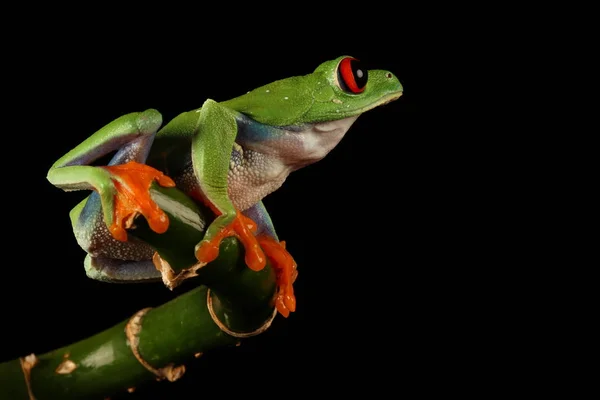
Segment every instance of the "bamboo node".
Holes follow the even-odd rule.
[[[169,382],[173,382],[181,378],[184,374],[186,370],[184,365],[175,366],[171,363],[164,367],[159,370],[162,376],[168,380]]]
[[[199,262],[188,268],[183,268],[180,272],[176,274],[168,262],[160,257],[159,253],[155,252],[152,259],[154,266],[161,274],[162,280],[165,286],[171,290],[180,285],[185,280],[198,275],[197,271],[208,263],[203,262]]]
[[[63,375],[72,373],[77,367],[77,364],[71,360],[67,359],[64,359],[55,370],[55,373]]]
[[[236,338],[247,338],[258,335],[266,331],[270,327],[278,312],[275,307],[272,314],[269,318],[264,324],[255,330],[250,332],[239,332],[233,331],[226,326],[222,321],[220,321],[213,308],[211,293],[211,289],[207,289],[207,307],[210,315],[214,323],[218,326],[220,330],[229,335]]]
[[[139,349],[139,344],[140,342],[139,335],[142,329],[142,320],[146,313],[153,308],[146,308],[139,311],[130,318],[125,327],[126,336],[133,354],[141,365],[156,376],[158,381],[165,379],[171,382],[178,380],[185,372],[185,365],[176,366],[172,363],[157,369],[150,365],[141,355]]]
[[[30,400],[36,400],[33,394],[31,386],[31,371],[39,362],[39,360],[34,353],[30,353],[32,354],[20,358],[20,365],[24,375],[25,385],[26,383],[28,395]]]

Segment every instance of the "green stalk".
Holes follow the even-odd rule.
[[[86,339],[41,355],[32,355],[0,363],[0,399],[83,399],[107,397],[157,379],[175,381],[185,372],[185,363],[202,353],[215,348],[237,344],[242,338],[258,334],[268,327],[274,316],[275,275],[269,264],[263,271],[255,272],[245,266],[243,248],[235,238],[228,238],[221,243],[219,258],[196,271],[198,275],[181,282],[183,287],[189,286],[190,290],[159,307],[141,310],[129,319]],[[199,207],[179,190],[152,186],[152,196],[171,219],[169,229],[161,235],[151,232],[141,217],[136,222],[136,228],[129,232],[154,246],[161,258],[170,265],[175,274],[195,265],[194,246],[203,236],[210,213]]]

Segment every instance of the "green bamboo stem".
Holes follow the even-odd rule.
[[[91,337],[41,355],[33,355],[0,363],[0,399],[78,399],[103,398],[135,387],[157,379],[175,381],[185,372],[185,362],[202,353],[215,348],[236,344],[245,337],[261,333],[268,327],[274,316],[275,275],[269,264],[262,271],[256,272],[247,268],[244,262],[243,248],[235,238],[228,238],[222,242],[218,259],[197,270],[198,276],[186,280],[180,285],[191,289],[174,299],[154,309],[142,309],[129,319]],[[193,256],[194,245],[202,238],[210,214],[198,206],[178,190],[152,187],[152,195],[169,216],[170,222],[169,230],[161,235],[154,234],[140,218],[130,233],[143,238],[153,245],[163,260],[167,261],[176,273],[196,262]]]

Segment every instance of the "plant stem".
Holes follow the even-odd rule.
[[[219,258],[198,270],[198,276],[187,279],[181,286],[190,290],[159,307],[141,310],[129,319],[86,339],[38,356],[23,357],[0,364],[0,399],[75,399],[102,398],[140,385],[155,379],[175,381],[185,372],[184,362],[208,350],[235,344],[242,338],[260,333],[268,327],[274,316],[275,275],[269,264],[263,270],[255,272],[245,266],[243,248],[235,238],[227,238],[221,243]],[[166,189],[153,186],[152,195],[170,218],[169,230],[160,236],[150,231],[144,221],[140,218],[135,229],[129,232],[151,244],[176,273],[195,263],[194,246],[203,236],[209,214],[177,189]]]

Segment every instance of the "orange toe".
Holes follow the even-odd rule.
[[[290,312],[296,311],[296,300],[293,288],[293,283],[297,275],[297,265],[293,258],[285,248],[285,242],[279,242],[268,236],[260,235],[258,240],[266,255],[269,258],[276,273],[278,287],[279,289],[275,303],[278,310],[284,317],[288,317]]]
[[[114,238],[121,241],[127,241],[127,228],[131,227],[135,218],[140,214],[146,218],[151,229],[158,233],[163,233],[168,229],[169,221],[167,216],[150,197],[149,190],[153,181],[157,181],[163,187],[175,187],[174,181],[163,173],[147,165],[131,161],[125,164],[101,167],[110,172],[116,191],[114,202],[113,221],[109,229]]]
[[[245,261],[247,266],[254,271],[262,270],[265,266],[268,257],[275,271],[278,288],[275,304],[279,313],[286,317],[296,310],[296,300],[293,288],[293,283],[297,275],[296,264],[294,260],[287,250],[284,241],[279,242],[268,236],[264,235],[254,236],[257,226],[255,222],[238,211],[234,219],[211,239],[206,241],[202,241],[196,253],[196,258],[201,262],[210,262],[218,257],[220,243],[225,237],[236,236],[245,248]]]
[[[255,271],[262,270],[266,264],[266,259],[262,250],[254,234],[256,231],[256,223],[238,211],[235,217],[231,223],[225,227],[209,241],[203,241],[196,253],[196,257],[199,261],[208,263],[217,258],[221,241],[227,237],[233,236],[237,237],[245,248],[245,261],[248,267]]]

